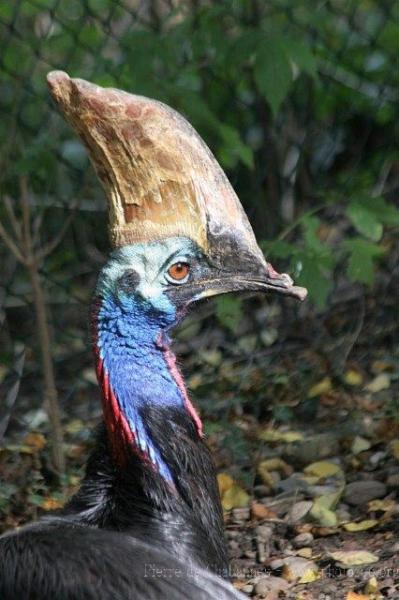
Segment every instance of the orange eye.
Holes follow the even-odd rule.
[[[190,267],[188,263],[182,262],[177,262],[169,267],[167,272],[169,277],[173,280],[177,282],[181,282],[188,277],[190,271]]]

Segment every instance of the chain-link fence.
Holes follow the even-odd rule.
[[[94,383],[87,345],[87,308],[96,273],[107,248],[104,196],[89,164],[85,150],[51,104],[45,80],[48,70],[65,69],[70,75],[161,99],[187,115],[209,144],[230,176],[261,240],[275,240],[265,246],[280,262],[291,256],[291,267],[309,288],[317,305],[326,305],[335,276],[345,260],[347,277],[357,284],[371,284],[377,262],[385,251],[381,244],[382,229],[398,225],[394,206],[399,180],[397,140],[399,116],[399,4],[393,0],[308,1],[260,0],[205,1],[197,0],[13,0],[0,5],[0,105],[1,217],[11,238],[24,222],[18,200],[25,192],[30,212],[34,244],[38,250],[53,240],[54,246],[40,266],[53,333],[52,349],[63,407]],[[33,319],[31,281],[8,245],[1,246],[2,300],[6,316],[0,353],[5,365],[2,376],[12,364],[16,341],[28,347],[25,377],[25,396],[41,401],[41,382],[36,376],[38,341]],[[239,306],[219,305],[218,311],[223,324],[244,318]],[[388,235],[389,256],[385,267],[394,274],[397,247]],[[94,392],[88,411],[89,415],[98,402]],[[192,326],[190,339],[200,335],[200,328]],[[72,214],[71,221],[64,232],[63,225]]]

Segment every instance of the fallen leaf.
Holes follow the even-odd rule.
[[[278,471],[282,473],[287,476],[291,475],[293,471],[293,466],[289,465],[281,458],[276,457],[264,460],[259,463],[259,466],[269,471],[269,472],[274,471]]]
[[[45,497],[41,503],[41,507],[45,510],[49,511],[50,510],[54,510],[62,507],[64,503],[60,500],[56,498],[51,497],[47,497],[46,499]]]
[[[250,497],[246,491],[236,483],[232,483],[234,484],[224,492],[221,499],[222,505],[224,510],[228,511],[234,508],[242,508],[248,506],[249,501]]]
[[[346,600],[370,600],[368,596],[362,594],[358,594],[354,592],[350,591],[347,593]]]
[[[82,420],[78,419],[73,419],[66,425],[65,430],[67,433],[71,434],[75,434],[80,432],[84,430],[86,427]]]
[[[399,461],[399,440],[395,439],[390,442],[390,450],[394,458]]]
[[[396,510],[396,504],[395,500],[387,498],[388,499],[378,499],[372,500],[368,502],[368,512],[392,512]]]
[[[317,521],[321,525],[324,527],[334,527],[337,525],[338,521],[336,514],[331,509],[327,508],[321,504],[316,503],[320,498],[315,501],[310,513],[313,519]]]
[[[251,517],[256,520],[273,519],[277,518],[277,514],[263,504],[258,502],[253,502],[251,505]]]
[[[262,483],[272,488],[274,487],[275,482],[267,467],[264,466],[262,462],[258,465],[257,471],[257,475],[258,474],[262,481]]]
[[[312,398],[326,393],[332,390],[332,382],[330,377],[325,377],[317,383],[312,386],[308,391],[307,396],[308,398]]]
[[[225,473],[220,473],[217,475],[218,487],[219,485],[219,490],[221,497],[234,483],[234,482],[233,478],[229,475]]]
[[[287,520],[290,524],[294,524],[301,520],[311,509],[313,505],[313,501],[300,501],[293,504],[288,512],[287,516]]]
[[[298,557],[290,557],[285,559],[282,571],[283,578],[289,582],[307,583],[311,583],[319,578],[318,567],[315,563],[306,559]]]
[[[376,594],[378,591],[378,583],[377,578],[373,575],[368,581],[365,587],[365,593],[369,595],[372,594]]]
[[[263,441],[272,442],[283,442],[290,443],[303,440],[304,438],[303,434],[299,432],[293,431],[284,432],[282,431],[269,428],[265,430],[259,434],[259,439]]]
[[[386,361],[382,360],[377,360],[373,362],[371,366],[371,370],[376,373],[379,373],[383,371],[390,370],[393,368],[393,363],[391,362]]]
[[[329,556],[335,561],[344,567],[356,566],[374,563],[378,562],[379,558],[374,554],[370,552],[361,550],[359,551],[338,551],[330,553],[329,552]]]
[[[301,584],[306,584],[311,583],[319,579],[320,575],[317,570],[311,568],[305,572],[303,576],[299,579],[298,583]]]
[[[369,519],[358,522],[352,522],[346,523],[342,526],[346,531],[353,532],[364,531],[370,529],[374,527],[378,524],[378,521],[374,519]]]
[[[303,558],[310,559],[312,556],[312,549],[308,547],[304,547],[297,550],[296,554],[301,557]]]
[[[350,370],[347,370],[344,376],[344,380],[348,385],[353,386],[358,386],[362,384],[363,382],[363,377],[361,373],[353,369],[348,369]]]
[[[0,453],[6,452],[7,451],[11,453],[24,454],[28,454],[32,455],[36,450],[30,446],[29,446],[25,444],[8,444],[0,448]]]
[[[30,447],[34,451],[39,451],[43,449],[46,445],[46,440],[44,436],[40,433],[31,432],[25,437],[24,444]]]
[[[326,478],[343,472],[340,466],[334,463],[326,461],[319,461],[313,463],[309,465],[303,469],[304,473],[315,476],[319,478]]]
[[[370,383],[365,386],[366,391],[373,393],[377,393],[386,389],[389,389],[391,384],[391,380],[389,375],[385,373],[381,373],[374,378]]]
[[[371,443],[367,439],[360,436],[355,436],[352,443],[351,448],[352,453],[356,455],[362,452],[367,450],[371,447]]]

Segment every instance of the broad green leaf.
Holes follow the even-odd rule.
[[[224,145],[222,149],[222,161],[226,167],[234,167],[238,157],[248,168],[253,169],[253,154],[251,148],[243,143],[237,130],[229,125],[223,124],[219,124],[219,132],[222,139],[223,139]],[[232,158],[234,162],[230,162]]]
[[[357,201],[350,204],[347,210],[347,213],[357,231],[367,237],[376,242],[381,239],[383,231],[383,225],[377,217],[375,213],[371,211],[364,205]]]
[[[274,115],[276,115],[282,103],[286,97],[293,80],[293,76],[292,67],[283,36],[277,36],[269,35],[263,38],[258,46],[255,60],[254,71],[255,80],[260,91],[263,95],[270,106]]]
[[[286,48],[290,58],[294,64],[298,67],[298,69],[314,78],[317,78],[317,61],[314,55],[308,46],[302,41],[290,39],[285,41]]]
[[[309,290],[309,298],[315,303],[317,307],[322,308],[325,306],[328,296],[332,288],[332,282],[329,269],[323,269],[323,259],[320,255],[302,252],[297,254],[296,260],[300,263],[301,268],[297,283],[305,287]]]
[[[368,211],[373,212],[376,216],[384,225],[391,226],[399,226],[399,209],[397,208],[391,203],[386,202],[382,197],[366,197],[361,199],[362,204]]]
[[[361,238],[357,238],[350,240],[346,240],[343,244],[346,249],[349,253],[349,257],[348,261],[347,270],[348,275],[352,281],[356,281],[370,285],[373,283],[374,277],[374,272],[375,260],[384,253],[384,250],[377,245]]]

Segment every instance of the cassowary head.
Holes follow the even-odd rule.
[[[124,311],[146,313],[149,319],[157,319],[167,326],[173,325],[193,302],[221,293],[248,291],[273,291],[303,299],[307,291],[295,286],[287,274],[280,275],[266,262],[239,201],[224,173],[207,147],[192,127],[181,115],[160,102],[113,89],[105,89],[80,79],[72,79],[64,72],[52,72],[48,77],[51,93],[68,120],[77,131],[89,150],[90,157],[106,192],[109,202],[111,242],[115,248],[99,279],[97,294],[102,297],[111,296]]]
[[[292,291],[292,283],[288,275],[265,271],[264,266],[254,260],[246,263],[237,259],[236,264],[227,262],[222,266],[217,263],[194,242],[186,237],[177,236],[158,241],[141,242],[114,250],[101,273],[97,288],[97,295],[104,296],[111,295],[126,312],[139,311],[145,313],[162,322],[167,327],[181,318],[192,303],[217,294],[253,290],[266,291],[270,290],[295,295]]]

